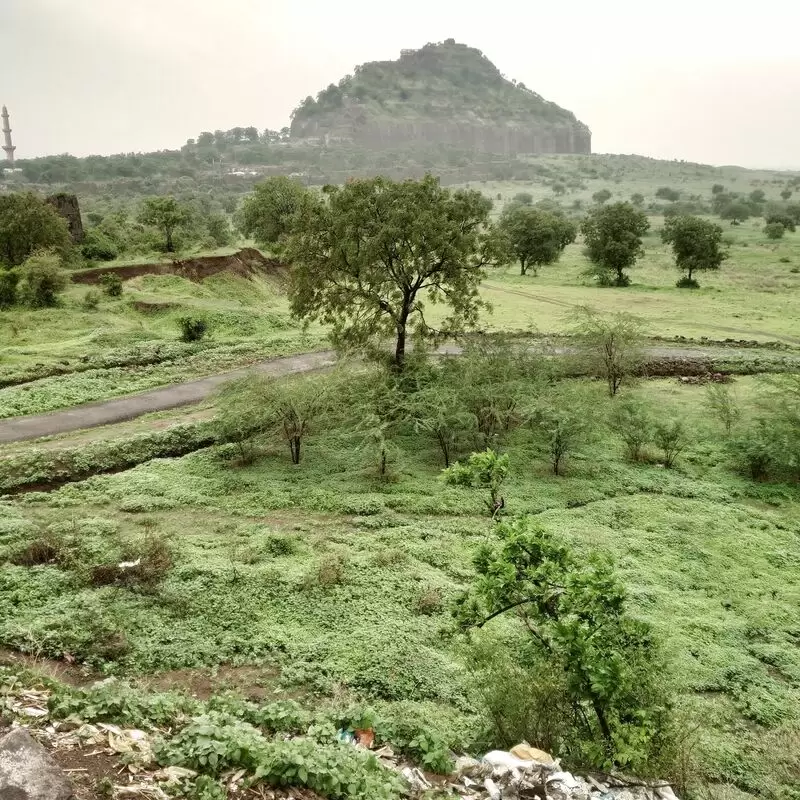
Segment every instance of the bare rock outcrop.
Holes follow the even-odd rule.
[[[64,772],[41,745],[23,728],[15,728],[0,739],[0,799],[5,800],[70,800],[74,797],[72,787]]]

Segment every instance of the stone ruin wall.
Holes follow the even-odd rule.
[[[66,220],[69,232],[74,243],[81,243],[84,239],[84,232],[79,204],[77,196],[73,194],[60,193],[51,196],[46,199],[49,204],[53,206],[60,215]]]

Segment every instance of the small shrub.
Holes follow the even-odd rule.
[[[323,557],[313,571],[307,574],[304,584],[307,589],[316,586],[323,588],[329,588],[344,583],[346,578],[346,561],[344,557],[338,554],[330,554]]]
[[[276,534],[268,536],[264,544],[264,549],[268,554],[276,557],[292,555],[297,552],[298,546],[297,541],[294,537]]]
[[[7,308],[13,306],[17,301],[17,287],[20,275],[18,270],[14,269],[4,269],[0,266],[0,308]]]
[[[93,585],[97,586],[112,585],[121,586],[129,589],[138,588],[151,591],[165,578],[173,565],[173,553],[166,540],[162,537],[152,534],[147,534],[140,544],[132,544],[124,551],[122,560],[117,563],[100,564],[91,569],[90,578]]]
[[[660,422],[656,424],[654,431],[654,441],[656,445],[662,452],[663,462],[665,467],[669,468],[673,467],[678,456],[685,447],[685,434],[683,425],[680,420],[673,420],[669,422]]]
[[[653,439],[653,424],[649,408],[642,402],[635,398],[624,398],[616,402],[611,413],[610,422],[611,429],[621,437],[626,447],[626,455],[629,460],[635,462],[643,460],[643,448]]]
[[[92,289],[85,293],[81,302],[82,308],[87,311],[94,311],[98,309],[101,297],[100,298],[100,293]]]
[[[697,280],[693,278],[689,278],[688,276],[682,276],[676,283],[676,287],[681,288],[687,288],[694,289],[699,288],[699,284]]]
[[[442,591],[439,587],[431,586],[422,590],[414,602],[414,609],[416,613],[423,615],[431,615],[437,613],[442,609],[443,603]]]
[[[784,236],[785,230],[783,223],[773,222],[766,225],[763,230],[768,239],[775,240],[781,239]]]
[[[66,287],[68,283],[68,276],[61,266],[61,261],[57,255],[50,253],[41,253],[29,257],[20,268],[19,298],[25,304],[33,308],[52,307],[58,305],[59,295]]]
[[[208,323],[205,319],[198,317],[185,316],[179,319],[178,323],[181,333],[181,341],[186,342],[193,342],[202,340],[206,335],[208,328]]]
[[[119,298],[123,293],[123,284],[122,280],[118,274],[109,272],[104,274],[100,277],[100,282],[103,292],[110,297]]]
[[[89,229],[86,234],[86,237],[81,247],[81,252],[84,258],[90,261],[110,261],[116,259],[119,254],[117,247],[108,236],[95,229]]]
[[[783,256],[779,258],[779,262],[782,263],[791,263],[791,259],[787,256]]]
[[[13,565],[30,567],[57,562],[63,554],[61,543],[55,537],[39,537],[30,542],[19,550],[11,555],[10,560]]]

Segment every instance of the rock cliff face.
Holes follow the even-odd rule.
[[[315,140],[326,143],[344,141],[375,149],[393,149],[410,146],[446,146],[458,149],[505,155],[551,153],[591,153],[591,132],[572,113],[544,99],[523,85],[506,79],[480,51],[449,40],[441,44],[430,44],[417,51],[404,51],[398,61],[374,62],[358,67],[355,74],[320,92],[316,100],[309,97],[294,112],[290,135],[296,140]]]

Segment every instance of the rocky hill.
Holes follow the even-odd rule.
[[[591,131],[570,112],[543,98],[523,84],[508,80],[482,52],[451,40],[436,44],[429,44],[418,50],[404,50],[397,61],[371,62],[356,68],[355,73],[321,91],[315,99],[309,97],[294,111],[290,136],[296,140],[347,141],[375,149],[387,149],[417,145],[428,147],[442,145],[481,152],[514,155],[521,153],[591,153]]]

